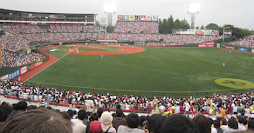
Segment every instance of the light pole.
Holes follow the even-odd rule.
[[[190,14],[191,16],[191,29],[196,29],[195,26],[195,19],[196,17],[199,13],[200,8],[200,4],[198,3],[188,3],[187,8],[187,14]]]

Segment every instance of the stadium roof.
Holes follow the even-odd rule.
[[[25,11],[21,11],[6,9],[0,8],[0,11],[14,12],[19,13],[25,13],[40,14],[54,14],[69,15],[98,15],[98,14],[84,13],[56,13],[42,12],[37,12]]]

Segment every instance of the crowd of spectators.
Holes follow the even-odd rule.
[[[139,33],[154,34],[158,34],[158,23],[156,22],[130,22],[121,21],[117,22],[117,23],[115,27],[114,33],[135,33],[135,34]]]
[[[229,43],[231,45],[245,47],[250,48],[254,48],[254,35],[249,36],[244,38],[242,38],[238,41],[234,41]]]
[[[76,109],[69,109],[65,111],[60,111],[56,106],[54,110],[51,106],[45,106],[45,104],[41,104],[40,106],[32,105],[28,105],[26,101],[22,100],[17,103],[11,104],[1,101],[0,110],[0,133],[11,132],[24,132],[28,133],[37,132],[54,133],[58,132],[65,133],[137,133],[165,133],[169,132],[176,133],[216,133],[249,132],[254,132],[254,112],[251,116],[246,116],[242,113],[230,117],[224,116],[213,117],[206,115],[198,114],[191,118],[182,114],[174,113],[168,115],[157,113],[153,113],[152,115],[138,114],[134,112],[128,113],[124,113],[119,102],[116,106],[116,111],[111,112],[99,107],[96,111],[91,111],[86,108]],[[184,104],[187,109],[188,104]],[[188,102],[188,99],[183,101]]]
[[[163,34],[127,34],[109,33],[104,33],[100,34],[99,40],[121,40],[138,42],[153,41],[158,41],[156,42],[154,42],[156,46],[162,46],[165,44],[166,46],[173,45],[184,45],[194,43],[202,43],[220,39],[222,39],[222,36],[206,36],[188,35],[181,35]],[[160,43],[158,43],[158,42],[160,39],[164,40]],[[149,43],[147,45],[149,46],[153,43]]]
[[[1,54],[2,66],[11,67],[16,67],[17,66],[16,62],[17,56],[15,53],[5,51],[1,51]]]
[[[19,64],[20,65],[24,65],[29,64],[35,62],[44,61],[42,60],[46,59],[46,57],[39,53],[32,52],[28,54],[22,54],[19,56],[20,58],[19,62],[18,60]]]

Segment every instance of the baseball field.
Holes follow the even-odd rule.
[[[43,50],[59,59],[57,60],[25,82],[27,84],[54,88],[64,90],[80,91],[84,92],[111,93],[119,95],[127,94],[147,96],[189,96],[210,95],[215,92],[220,93],[242,92],[254,88],[254,54],[238,51],[225,49],[211,48],[188,48],[148,47],[128,46],[108,45],[64,45]]]

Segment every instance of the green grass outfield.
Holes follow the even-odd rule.
[[[40,83],[31,83],[31,84],[36,85],[52,87],[57,89],[74,90],[85,92],[89,92],[93,91],[99,93],[116,93],[119,95],[126,94],[154,96],[170,95],[179,96],[187,96],[187,94],[183,91],[210,91],[209,95],[216,90],[234,89],[235,88],[226,87],[216,84],[215,79],[226,78],[240,79],[254,83],[254,58],[253,60],[254,54],[237,51],[232,51],[230,54],[229,50],[213,48],[173,48],[151,47],[142,47],[146,50],[139,53],[116,55],[104,55],[103,59],[100,55],[68,55],[62,54],[73,46],[61,46],[44,50],[59,58],[59,60],[27,81],[26,84],[30,84],[31,81],[42,82]],[[198,92],[193,92],[188,95],[205,95],[204,93]],[[66,85],[61,87],[52,84]],[[52,49],[59,49],[55,51],[49,51]],[[222,66],[223,62],[225,62],[226,66]],[[43,83],[50,83],[53,85],[45,84]]]

